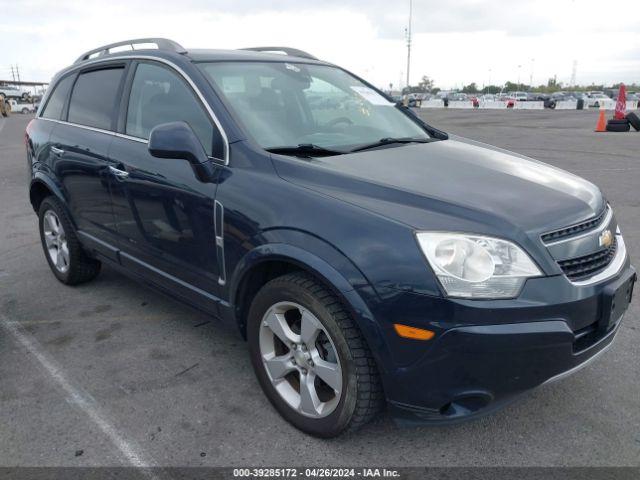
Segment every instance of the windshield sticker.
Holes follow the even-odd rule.
[[[225,93],[243,93],[246,91],[244,77],[238,76],[229,76],[222,78],[222,88]]]
[[[285,67],[289,70],[291,70],[297,73],[301,71],[297,66],[287,63],[285,63]]]
[[[374,105],[383,105],[390,106],[395,105],[391,102],[390,102],[381,95],[374,90],[368,87],[364,86],[351,86],[351,89],[363,98],[370,103]]]

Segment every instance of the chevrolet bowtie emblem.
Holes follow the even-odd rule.
[[[610,230],[608,229],[607,229],[603,231],[602,232],[599,237],[599,245],[605,247],[609,247],[613,242],[613,236]]]

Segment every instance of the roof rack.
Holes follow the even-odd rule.
[[[281,52],[287,54],[285,55],[294,56],[315,60],[318,60],[318,58],[308,53],[298,49],[286,47],[253,47],[249,48],[244,48],[240,50],[244,50],[262,52]]]
[[[78,63],[89,59],[93,57],[99,57],[110,54],[111,49],[122,46],[130,46],[133,51],[135,44],[155,44],[158,50],[165,50],[180,53],[186,53],[186,50],[176,42],[165,38],[143,38],[141,39],[137,39],[127,40],[106,45],[83,53],[74,63]]]

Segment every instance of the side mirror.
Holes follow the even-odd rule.
[[[181,121],[162,124],[155,127],[151,130],[148,145],[148,149],[151,155],[158,158],[187,160],[191,165],[197,178],[201,181],[208,182],[213,180],[215,172],[203,147],[199,140],[189,125]]]

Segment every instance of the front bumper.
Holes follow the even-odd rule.
[[[564,377],[578,370],[603,353],[612,343],[622,323],[622,312],[616,311],[617,318],[603,325],[603,308],[608,307],[606,293],[621,286],[633,285],[637,272],[627,264],[616,276],[593,286],[576,288],[563,277],[548,277],[530,282],[518,299],[495,301],[471,301],[426,297],[406,292],[395,297],[391,295],[385,303],[410,305],[403,320],[396,318],[392,321],[408,321],[410,325],[437,330],[437,338],[430,342],[409,341],[388,336],[395,366],[383,373],[385,389],[392,413],[399,420],[412,423],[449,423],[489,413],[535,387]],[[388,315],[392,308],[385,307],[378,313]],[[411,316],[421,310],[422,322]],[[425,319],[425,311],[434,313],[432,317]]]

